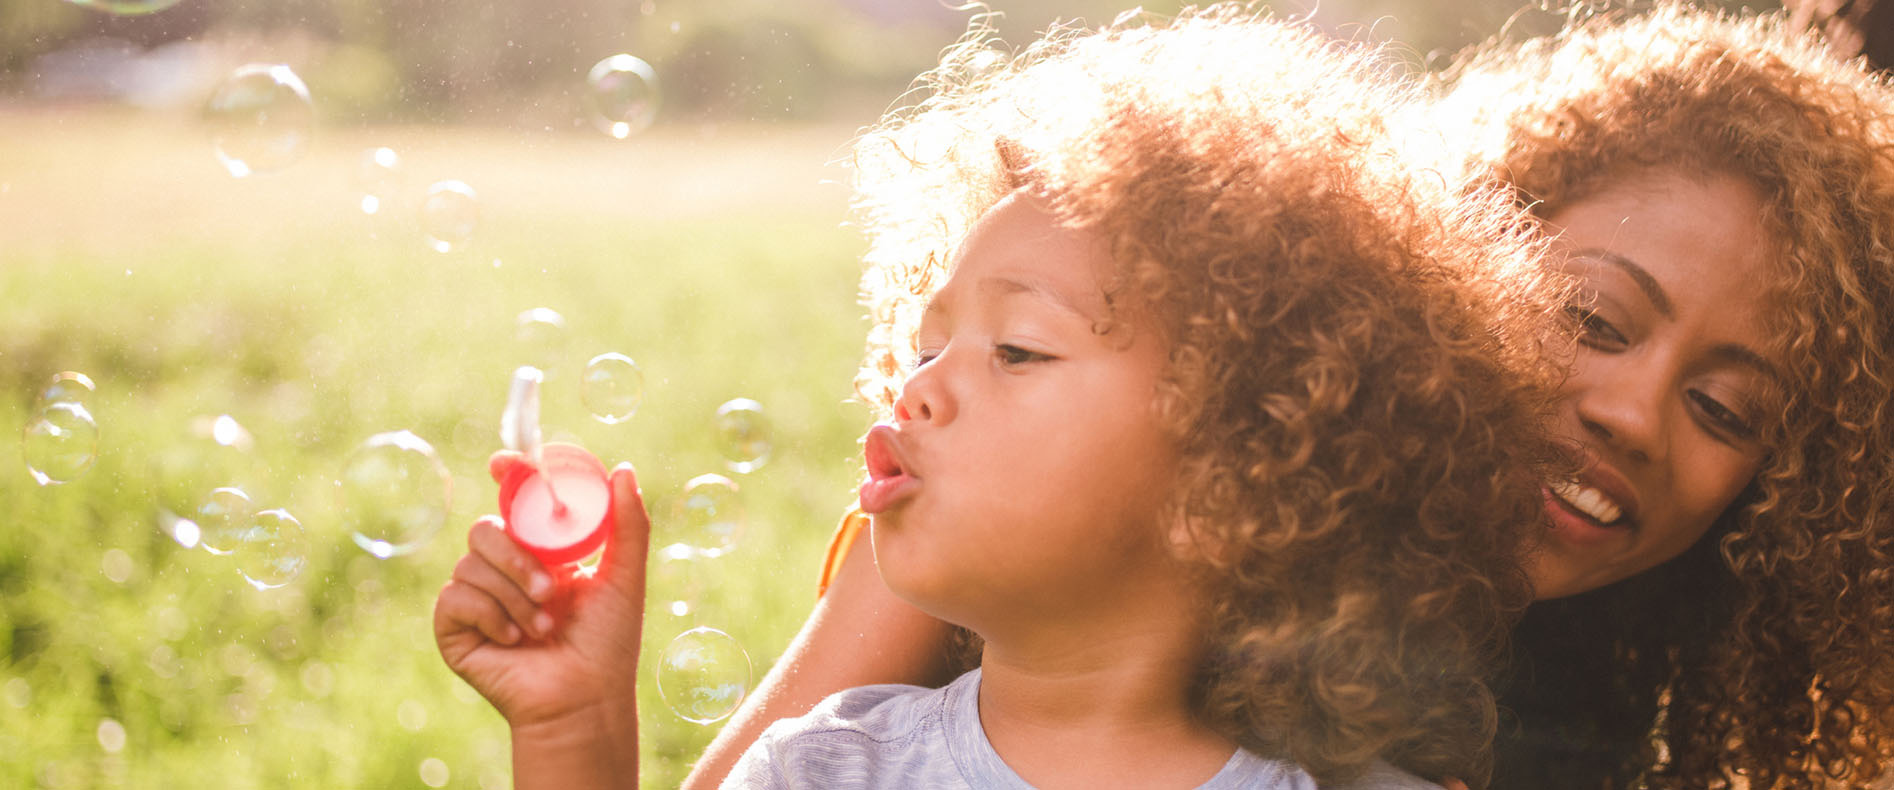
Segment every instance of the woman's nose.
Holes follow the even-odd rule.
[[[1666,394],[1674,389],[1666,384],[1666,377],[1662,372],[1624,360],[1622,364],[1607,366],[1585,364],[1575,378],[1585,379],[1575,395],[1577,416],[1583,428],[1591,437],[1639,462],[1647,462],[1663,457],[1665,452]]]

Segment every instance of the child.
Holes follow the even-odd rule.
[[[726,787],[1310,787],[1424,787],[1423,777],[1483,778],[1496,714],[1482,675],[1528,591],[1517,561],[1553,454],[1540,434],[1542,336],[1558,292],[1530,274],[1532,256],[1492,204],[1450,201],[1448,186],[1405,172],[1381,125],[1398,97],[1373,77],[1386,69],[1308,32],[1223,7],[1147,28],[1125,20],[1105,31],[1053,33],[1011,63],[973,41],[948,53],[925,102],[866,136],[857,147],[858,205],[871,241],[864,286],[874,325],[858,390],[883,421],[867,434],[862,501],[882,577],[899,596],[983,639],[980,667],[941,690],[882,685],[848,690],[766,732],[727,780]],[[629,681],[619,669],[637,647],[643,519],[628,469],[614,474],[621,530],[603,577],[578,590],[566,622],[538,622],[554,585],[489,522],[476,525],[469,554],[437,606],[437,634],[447,662],[497,705],[513,725],[517,783],[574,786],[632,780],[610,761],[636,752]]]

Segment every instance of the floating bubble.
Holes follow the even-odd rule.
[[[450,779],[450,767],[442,760],[431,756],[421,761],[418,771],[421,781],[430,788],[438,788],[445,787]]]
[[[162,444],[152,456],[153,471],[158,483],[159,512],[157,518],[161,529],[187,548],[195,546],[200,538],[201,526],[195,521],[211,490],[222,486],[250,490],[259,465],[251,455],[254,444],[253,436],[231,416],[227,415],[202,415],[192,418],[172,440]]]
[[[681,543],[674,543],[653,551],[648,568],[648,596],[658,610],[675,617],[685,617],[697,610],[705,587],[706,565],[711,559],[694,547]]]
[[[97,454],[99,430],[90,413],[82,404],[68,401],[48,403],[23,429],[22,455],[30,475],[41,486],[61,484],[74,480],[92,464]]]
[[[641,404],[643,392],[643,375],[636,363],[627,356],[616,353],[605,353],[592,358],[587,364],[581,380],[581,394],[582,400],[594,418],[604,424],[616,424],[631,418]]]
[[[478,224],[479,212],[478,200],[475,191],[466,183],[456,180],[442,180],[430,186],[422,203],[420,215],[421,227],[432,248],[441,253],[446,253],[463,246],[470,240]]]
[[[659,93],[657,77],[649,62],[628,54],[617,54],[599,61],[588,73],[584,102],[590,119],[600,130],[617,139],[624,139],[649,127],[655,119],[659,104]]]
[[[84,374],[72,371],[64,371],[53,376],[37,397],[36,409],[42,410],[51,403],[70,402],[89,406],[90,397],[96,392],[96,387],[92,380]]]
[[[134,16],[148,14],[167,9],[177,4],[181,0],[66,0],[73,5],[119,16]]]
[[[364,152],[358,170],[358,185],[362,193],[358,205],[363,214],[374,215],[380,213],[388,208],[400,188],[399,169],[399,156],[393,149],[386,147],[377,147]]]
[[[699,724],[709,724],[730,715],[739,705],[749,688],[751,667],[748,655],[733,637],[715,628],[697,627],[679,634],[660,654],[657,672],[657,682],[662,699],[681,718]]]
[[[197,528],[197,543],[211,553],[218,555],[230,555],[242,541],[255,513],[255,505],[247,493],[240,488],[223,485],[210,491],[192,519]]]
[[[306,84],[287,66],[280,64],[250,64],[237,68],[215,91],[204,109],[210,128],[214,153],[233,177],[241,178],[251,174],[279,170],[301,159],[308,151],[313,134],[314,114]]]
[[[760,404],[748,398],[740,398],[725,402],[716,412],[715,425],[717,445],[729,468],[740,474],[746,474],[764,465],[772,449],[771,427]]]
[[[306,563],[307,541],[302,524],[284,509],[272,509],[256,513],[232,549],[239,572],[252,586],[260,590],[279,588],[287,584],[301,572]]]
[[[525,364],[537,368],[548,378],[552,377],[555,367],[564,355],[568,339],[566,322],[562,315],[552,309],[542,307],[525,310],[517,316],[515,337],[520,345]]]
[[[720,475],[706,473],[689,481],[677,502],[674,531],[667,539],[715,557],[734,546],[742,531],[744,515],[736,483]]]
[[[432,536],[445,522],[451,499],[451,475],[430,444],[413,433],[406,430],[373,435],[347,457],[337,483],[342,495],[345,516],[351,524],[353,541],[371,555],[383,559],[412,552]]]
[[[112,718],[106,718],[101,720],[95,729],[95,736],[102,749],[109,753],[118,753],[125,747],[127,738],[126,731],[122,724]]]

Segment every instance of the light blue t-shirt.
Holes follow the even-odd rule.
[[[975,790],[1030,790],[1030,786],[1002,761],[987,739],[978,719],[979,670],[975,669],[940,690],[904,685],[878,685],[849,689],[827,698],[806,716],[774,722],[744,754],[722,785],[723,790],[897,788],[971,788]],[[1314,779],[1291,763],[1263,758],[1239,748],[1222,769],[1198,790],[1316,790]],[[1437,786],[1379,762],[1362,777],[1337,790],[1437,790]]]

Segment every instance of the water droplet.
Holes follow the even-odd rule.
[[[30,475],[41,486],[60,484],[72,481],[90,467],[96,456],[99,438],[99,430],[90,413],[82,404],[68,401],[51,402],[28,422],[23,431],[22,454]]]
[[[661,698],[681,718],[699,724],[708,724],[730,715],[739,705],[749,688],[751,667],[748,655],[733,637],[715,628],[697,627],[679,634],[661,653],[657,670],[657,681]]]
[[[298,575],[306,564],[307,541],[302,524],[284,509],[271,509],[256,514],[232,551],[241,575],[254,587],[260,590],[274,589],[286,585]]]
[[[771,426],[759,403],[746,397],[725,402],[716,412],[715,429],[718,448],[730,469],[740,474],[746,474],[762,466],[767,461],[772,448]]]
[[[552,378],[560,360],[564,357],[568,339],[566,320],[561,314],[549,308],[540,307],[524,311],[517,316],[515,336],[520,346],[523,364],[539,369],[548,379]]]
[[[655,71],[647,61],[628,54],[617,54],[600,61],[589,70],[584,98],[586,109],[593,124],[608,135],[618,139],[624,139],[649,127],[656,118],[659,104],[659,90]]]
[[[421,227],[432,248],[441,253],[446,253],[463,246],[471,239],[478,224],[479,206],[476,192],[466,183],[456,180],[443,180],[430,186],[421,206]]]
[[[255,512],[255,505],[247,493],[238,487],[222,486],[211,490],[197,509],[194,521],[198,529],[198,543],[214,555],[230,555],[242,540]]]
[[[592,358],[587,365],[581,380],[581,399],[595,419],[606,424],[617,424],[632,417],[641,404],[644,384],[642,372],[633,360],[623,354],[605,353]]]
[[[346,459],[338,483],[342,495],[345,518],[351,523],[353,542],[373,556],[383,559],[412,552],[427,541],[445,522],[451,499],[451,475],[431,445],[408,430],[372,435]]]
[[[744,523],[744,513],[737,486],[733,481],[720,475],[706,474],[689,480],[676,504],[674,524],[665,539],[715,556],[733,547],[740,536]]]
[[[233,177],[241,178],[251,174],[279,170],[301,159],[308,151],[313,134],[314,112],[306,85],[286,64],[249,64],[236,69],[215,91],[204,109],[215,154]]]
[[[149,14],[169,8],[177,4],[181,0],[66,0],[74,5],[118,16],[133,16]]]
[[[357,181],[361,196],[358,202],[359,209],[365,214],[373,215],[382,213],[388,209],[399,192],[401,183],[399,176],[399,156],[392,148],[378,147],[365,151],[358,166]]]

